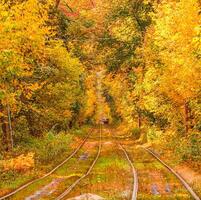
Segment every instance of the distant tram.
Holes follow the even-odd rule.
[[[102,118],[100,121],[101,124],[109,124],[109,119],[107,118]]]

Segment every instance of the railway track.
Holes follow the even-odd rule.
[[[100,130],[99,141],[99,145],[97,154],[94,160],[89,168],[85,174],[83,175],[72,184],[61,194],[56,198],[54,199],[56,200],[60,200],[66,197],[80,182],[89,175],[97,162],[100,156],[101,151],[102,147],[102,125],[100,125]]]
[[[57,200],[61,200],[68,196],[71,191],[84,179],[90,174],[97,162],[100,156],[102,148],[102,125],[100,125],[99,136],[99,143],[98,150],[90,166],[87,170],[88,171],[76,180],[62,193],[58,196],[53,199]],[[52,174],[58,169],[68,162],[71,158],[77,154],[77,153],[83,146],[87,141],[89,139],[90,133],[84,138],[84,139],[70,155],[61,163],[55,167],[55,168],[45,175],[26,184],[22,186],[16,190],[2,197],[0,197],[0,200],[7,199],[31,185],[36,182],[44,179]],[[115,140],[115,142],[119,148],[123,153],[131,168],[132,172],[133,183],[132,188],[132,195],[130,199],[133,200],[137,200],[138,196],[138,191],[139,183],[137,170],[136,170],[132,161],[124,145],[121,144],[116,137],[112,134],[112,135]],[[147,148],[142,148],[142,152],[144,150],[149,153],[149,154],[166,168],[180,181],[185,188],[190,194],[192,198],[196,200],[200,200],[200,198],[193,190],[185,180],[174,170],[166,163],[162,160],[160,159],[158,155],[151,150]]]
[[[128,162],[131,167],[133,176],[133,182],[132,195],[131,200],[137,200],[138,184],[138,178],[137,171],[134,166],[130,158],[129,157],[129,156],[125,148],[119,143],[120,144],[118,144],[121,150],[123,151],[126,158]]]
[[[132,193],[131,200],[137,200],[138,186],[138,178],[137,171],[134,166],[133,163],[130,158],[127,151],[126,150],[122,145],[123,144],[121,144],[117,141],[117,137],[114,136],[114,134],[112,134],[113,136],[114,139],[115,137],[115,141],[116,143],[123,152],[132,170],[133,182]]]
[[[51,175],[58,169],[68,162],[82,147],[86,142],[88,139],[90,135],[90,132],[84,139],[72,153],[62,162],[49,172],[43,176],[39,178],[33,180],[23,185],[17,189],[10,193],[4,196],[0,197],[0,200],[8,199],[9,198],[21,191],[25,189],[31,185],[46,178]]]
[[[177,178],[182,184],[190,194],[191,195],[193,199],[198,200],[200,200],[200,198],[193,190],[187,182],[174,170],[166,163],[157,156],[152,150],[146,148],[142,148],[145,150],[150,154],[156,159],[164,166],[173,174],[175,174],[173,175],[177,177]]]

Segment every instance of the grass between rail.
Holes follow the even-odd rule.
[[[98,195],[106,199],[111,200],[130,199],[132,192],[132,173],[129,164],[126,159],[123,153],[117,146],[114,141],[110,140],[104,140],[101,155],[93,169],[90,175],[85,179],[76,187],[74,191],[72,191],[69,197],[73,197],[78,196],[85,193],[90,193]]]
[[[174,199],[181,200],[189,200],[192,198],[191,197],[187,191],[176,177],[172,174],[159,162],[143,149],[139,147],[133,146],[135,147],[129,147],[129,152],[132,157],[134,162],[133,162],[135,167],[138,172],[139,185],[138,198],[140,200],[145,200],[143,199],[150,200],[156,199],[165,200],[176,200]]]

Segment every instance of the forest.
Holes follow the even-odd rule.
[[[45,199],[69,199],[148,200],[181,200],[200,199],[201,195],[201,0],[36,0],[0,0],[0,199],[28,200]]]

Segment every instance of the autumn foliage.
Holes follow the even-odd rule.
[[[19,172],[24,172],[29,170],[33,168],[34,166],[34,153],[28,153],[27,155],[23,155],[23,154],[15,158],[9,159],[10,160],[1,161],[1,165],[3,166],[3,171],[7,171],[11,170]]]

